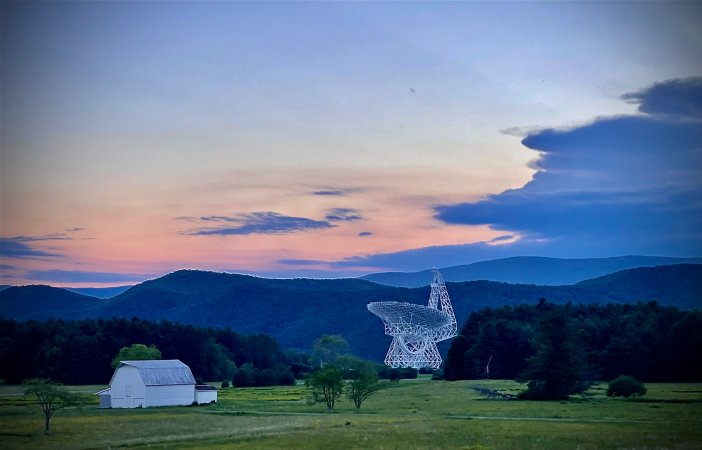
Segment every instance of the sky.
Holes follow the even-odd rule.
[[[603,257],[627,255],[702,256],[702,20],[700,2],[258,2],[1,2],[0,283],[99,286],[131,284],[186,267],[276,277],[343,277],[383,271],[413,271],[513,256]]]

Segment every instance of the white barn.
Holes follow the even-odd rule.
[[[197,386],[190,368],[179,360],[144,360],[140,361],[121,361],[114,373],[110,382],[110,387],[97,393],[100,397],[100,407],[123,408],[130,408],[164,406],[189,405],[194,403],[203,404],[217,401],[217,390],[212,386]]]

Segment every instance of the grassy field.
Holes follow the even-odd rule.
[[[533,402],[484,399],[474,390],[474,386],[517,392],[522,386],[510,380],[442,382],[421,378],[392,384],[372,397],[357,411],[350,400],[342,399],[333,413],[328,413],[323,405],[308,403],[309,394],[303,386],[220,390],[218,404],[198,407],[175,407],[129,410],[102,410],[97,408],[97,398],[89,395],[103,386],[80,386],[71,389],[86,394],[87,405],[79,409],[60,410],[53,418],[51,434],[43,434],[43,417],[38,405],[22,397],[20,387],[0,385],[0,449],[123,448],[198,448],[245,449],[268,448],[295,449],[299,448],[462,449],[589,449],[612,448],[635,449],[702,449],[702,384],[648,384],[649,394],[637,399],[612,399],[605,396],[605,385],[596,385],[585,394],[564,402]]]

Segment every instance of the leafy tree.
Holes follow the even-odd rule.
[[[23,384],[25,396],[32,396],[36,397],[41,407],[44,414],[44,430],[47,434],[50,430],[50,420],[55,412],[68,406],[79,404],[78,397],[64,389],[60,384],[56,383],[49,379],[41,378],[35,378],[33,379],[25,380]]]
[[[606,394],[611,397],[620,397],[641,396],[646,394],[647,390],[643,384],[635,378],[630,376],[624,376],[622,375],[610,382]]]
[[[360,409],[363,402],[381,388],[378,375],[376,371],[373,363],[356,358],[355,360],[348,362],[346,370],[349,375],[347,385],[347,397],[352,400],[357,409]]]
[[[584,386],[581,385],[579,375],[580,364],[577,355],[577,349],[571,324],[566,312],[561,308],[555,308],[545,312],[539,324],[536,342],[536,354],[528,359],[528,367],[524,374],[523,378],[528,380],[528,389],[521,394],[520,398],[539,400],[554,400],[567,399],[569,395],[584,390]]]
[[[134,344],[129,347],[124,347],[120,349],[116,357],[112,361],[111,366],[114,368],[119,367],[120,361],[131,360],[156,360],[161,359],[161,352],[156,346],[152,345],[148,347],[143,344]]]
[[[322,366],[329,363],[336,364],[341,357],[347,355],[349,352],[349,346],[347,341],[340,335],[324,335],[318,339],[314,346],[311,358],[312,365],[315,366]]]
[[[343,386],[344,384],[341,369],[333,364],[326,364],[317,371],[311,374],[305,381],[305,386],[312,388],[312,394],[314,402],[324,401],[329,411],[333,410],[336,400],[340,397],[343,392]]]

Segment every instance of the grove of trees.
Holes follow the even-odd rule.
[[[113,374],[112,362],[121,349],[141,343],[147,349],[152,346],[159,350],[163,359],[180,359],[189,366],[196,378],[202,381],[233,380],[236,386],[249,386],[283,384],[293,384],[296,377],[309,370],[306,356],[283,351],[274,339],[266,335],[243,336],[228,329],[202,328],[165,321],[154,322],[135,319],[90,319],[75,321],[17,322],[13,320],[0,320],[0,379],[11,384],[18,384],[28,378],[49,378],[64,384],[106,384]]]
[[[585,380],[610,380],[620,375],[630,375],[640,380],[653,382],[674,381],[702,381],[702,310],[686,311],[652,302],[632,304],[617,304],[557,305],[541,300],[537,305],[506,306],[498,308],[485,308],[472,313],[449,348],[444,370],[444,379],[451,380],[485,378],[488,361],[490,378],[533,380],[533,392],[543,388],[543,383],[549,383],[549,391],[554,392],[551,377],[557,372],[559,388],[569,393]]]

